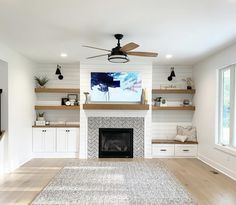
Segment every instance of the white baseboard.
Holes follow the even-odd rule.
[[[23,165],[32,159],[32,157],[28,157],[24,159],[24,160],[17,164],[12,165],[11,163],[10,168],[5,172],[8,173],[15,171],[15,170]]]
[[[79,154],[77,153],[33,153],[33,158],[79,158]]]
[[[198,154],[198,159],[205,163],[206,164],[212,167],[220,172],[233,179],[234,180],[236,180],[236,172],[234,172],[234,171],[227,168],[218,163],[217,163],[210,159],[202,155]]]

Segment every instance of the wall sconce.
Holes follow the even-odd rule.
[[[55,75],[58,75],[58,79],[61,80],[64,78],[62,74],[61,73],[61,69],[60,71],[61,67],[60,65],[57,65],[57,67]]]
[[[174,69],[174,67],[171,67],[171,71],[170,75],[167,79],[169,80],[167,81],[172,81],[174,77],[176,77]]]

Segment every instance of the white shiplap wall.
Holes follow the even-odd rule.
[[[152,139],[173,139],[176,134],[176,126],[181,125],[183,126],[192,125],[193,111],[152,111]],[[153,89],[160,88],[160,84],[171,84],[176,85],[181,88],[185,88],[185,84],[182,80],[183,78],[192,77],[192,66],[173,66],[175,69],[176,78],[172,81],[168,81],[167,78],[170,74],[170,66],[163,66],[153,65],[152,79],[152,83]],[[161,95],[155,94],[152,98],[159,96],[163,97],[169,100],[169,104],[176,105],[181,103],[183,99],[192,99],[193,95],[179,94],[175,94]]]
[[[106,117],[145,117],[145,146],[144,144],[145,152],[145,158],[151,157],[151,110],[147,111],[130,111],[94,110],[87,111],[83,110],[81,105],[80,116],[80,158],[87,158],[87,117],[93,116]],[[83,92],[90,91],[90,72],[101,72],[122,71],[135,71],[140,72],[142,79],[142,87],[147,88],[148,94],[148,99],[149,105],[151,102],[151,98],[152,80],[151,82],[152,74],[152,64],[136,65],[132,64],[128,63],[129,64],[120,64],[116,65],[114,64],[94,65],[80,64],[80,85],[81,93],[80,95],[81,103],[84,103],[85,98]]]
[[[38,64],[36,70],[35,76],[46,76],[49,78],[49,82],[47,83],[46,87],[53,88],[79,88],[80,86],[80,67],[79,63],[74,63],[76,64],[59,64],[62,68],[61,67],[61,72],[64,77],[63,80],[59,80],[57,75],[55,75],[57,64]],[[46,119],[49,121],[72,121],[72,122],[81,120],[80,119],[80,112],[78,111],[47,111],[49,110],[45,111]],[[61,98],[67,97],[67,94],[61,93],[38,93],[36,96],[36,105],[61,105]]]

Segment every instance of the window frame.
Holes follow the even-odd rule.
[[[236,127],[235,129],[236,123],[235,109],[236,107],[236,88],[235,90],[236,81],[235,83],[236,77],[236,64],[232,64],[234,65],[227,66],[218,70],[218,76],[217,74],[218,80],[218,90],[217,95],[218,93],[217,104],[217,109],[218,113],[217,118],[217,131],[216,144],[221,150],[223,146],[224,147],[225,147],[231,151],[229,152],[236,151]],[[229,130],[230,128],[229,144],[225,145],[227,144],[222,143],[222,131],[223,111],[223,93],[224,95],[223,88],[224,84],[223,83],[223,73],[228,70],[230,70],[230,123]]]

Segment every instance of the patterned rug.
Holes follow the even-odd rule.
[[[37,197],[32,203],[34,205],[102,205],[194,205],[196,204],[186,190],[168,170],[163,162],[156,160],[136,160],[118,161],[80,160],[76,161],[69,164],[60,171]]]

